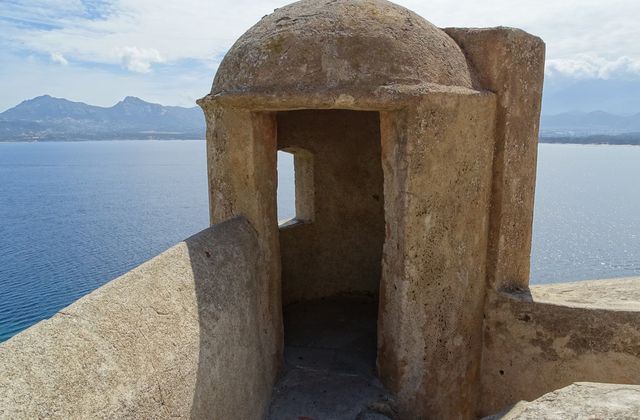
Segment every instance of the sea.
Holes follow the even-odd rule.
[[[0,143],[0,342],[50,316],[79,298],[195,233],[208,226],[208,208],[205,142],[200,140],[188,141],[124,141]],[[531,284],[538,284],[640,275],[640,147],[540,144],[539,150],[531,273]],[[294,215],[293,162],[290,155],[281,152],[279,156],[278,219],[283,220]]]

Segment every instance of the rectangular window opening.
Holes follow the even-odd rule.
[[[314,213],[314,200],[313,159],[311,153],[305,150],[296,148],[290,148],[278,151],[277,157],[278,184],[277,189],[277,214],[279,226],[283,228],[302,223],[312,223]]]

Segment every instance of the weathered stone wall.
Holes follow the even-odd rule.
[[[265,268],[259,275],[257,295],[261,329],[259,335],[265,354],[272,361],[266,365],[265,376],[275,381],[282,359],[283,341],[279,243],[276,204],[277,172],[276,127],[275,114],[271,112],[254,112],[229,106],[224,107],[215,102],[200,103],[204,110],[207,123],[207,155],[211,224],[217,224],[238,216],[244,216],[256,230],[259,246],[265,262]]]
[[[397,112],[381,113],[387,237],[384,247],[384,262],[380,300],[378,365],[381,379],[397,397],[402,418],[469,418],[473,416],[478,395],[480,363],[482,347],[482,315],[486,285],[485,268],[492,172],[495,95],[475,92],[466,95],[458,93],[425,95],[416,106]]]
[[[382,248],[384,240],[383,183],[381,156],[379,116],[377,112],[363,112],[343,110],[302,110],[277,113],[278,149],[301,148],[311,153],[313,157],[314,196],[306,198],[314,200],[313,223],[297,224],[280,230],[280,249],[282,261],[282,282],[284,302],[317,298],[352,292],[378,294],[381,269]]]
[[[532,401],[542,395],[573,383],[584,381],[629,384],[640,384],[640,278],[532,286],[530,292],[510,293],[491,293],[487,306],[485,325],[482,371],[482,390],[480,414],[488,415],[520,400]]]
[[[0,419],[59,418],[129,418],[260,419],[267,408],[271,392],[273,360],[260,338],[263,328],[259,281],[265,268],[255,231],[245,219],[238,218],[205,230],[67,307],[50,319],[42,322],[17,335],[0,346]]]
[[[541,39],[518,29],[501,27],[484,29],[450,28],[444,30],[461,46],[474,71],[476,88],[489,90],[497,94],[497,102],[491,214],[488,249],[487,274],[489,285],[498,290],[517,287],[526,288],[529,282],[530,254],[531,246],[539,123],[544,75],[545,44]]]

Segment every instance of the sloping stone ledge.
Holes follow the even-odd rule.
[[[623,311],[640,312],[640,277],[586,281],[530,286],[532,301],[545,304],[590,309],[598,309],[612,311]]]
[[[577,382],[593,382],[631,384],[640,384],[640,278],[628,278],[533,286],[530,290],[490,293],[486,309],[483,347],[481,415],[488,415],[521,400],[531,401],[549,392]]]
[[[263,350],[265,304],[255,291],[264,268],[255,232],[244,218],[236,218],[203,231],[81,299],[52,317],[17,335],[0,346],[0,419],[50,418],[209,418],[242,419],[260,418],[267,409],[273,378],[266,378],[267,366],[274,363],[274,357]]]
[[[531,402],[520,402],[507,411],[486,418],[485,420],[535,420],[542,419],[555,420],[578,419],[635,419],[640,418],[640,385],[628,385],[597,383],[576,383],[559,390],[551,392]]]

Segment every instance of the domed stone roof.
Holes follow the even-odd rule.
[[[412,85],[424,83],[472,88],[471,74],[465,57],[458,45],[444,32],[410,10],[384,0],[303,0],[279,9],[263,18],[236,42],[222,61],[213,83],[212,94],[261,92],[266,93],[290,92],[297,93],[347,90],[352,91],[369,91],[383,85]]]

